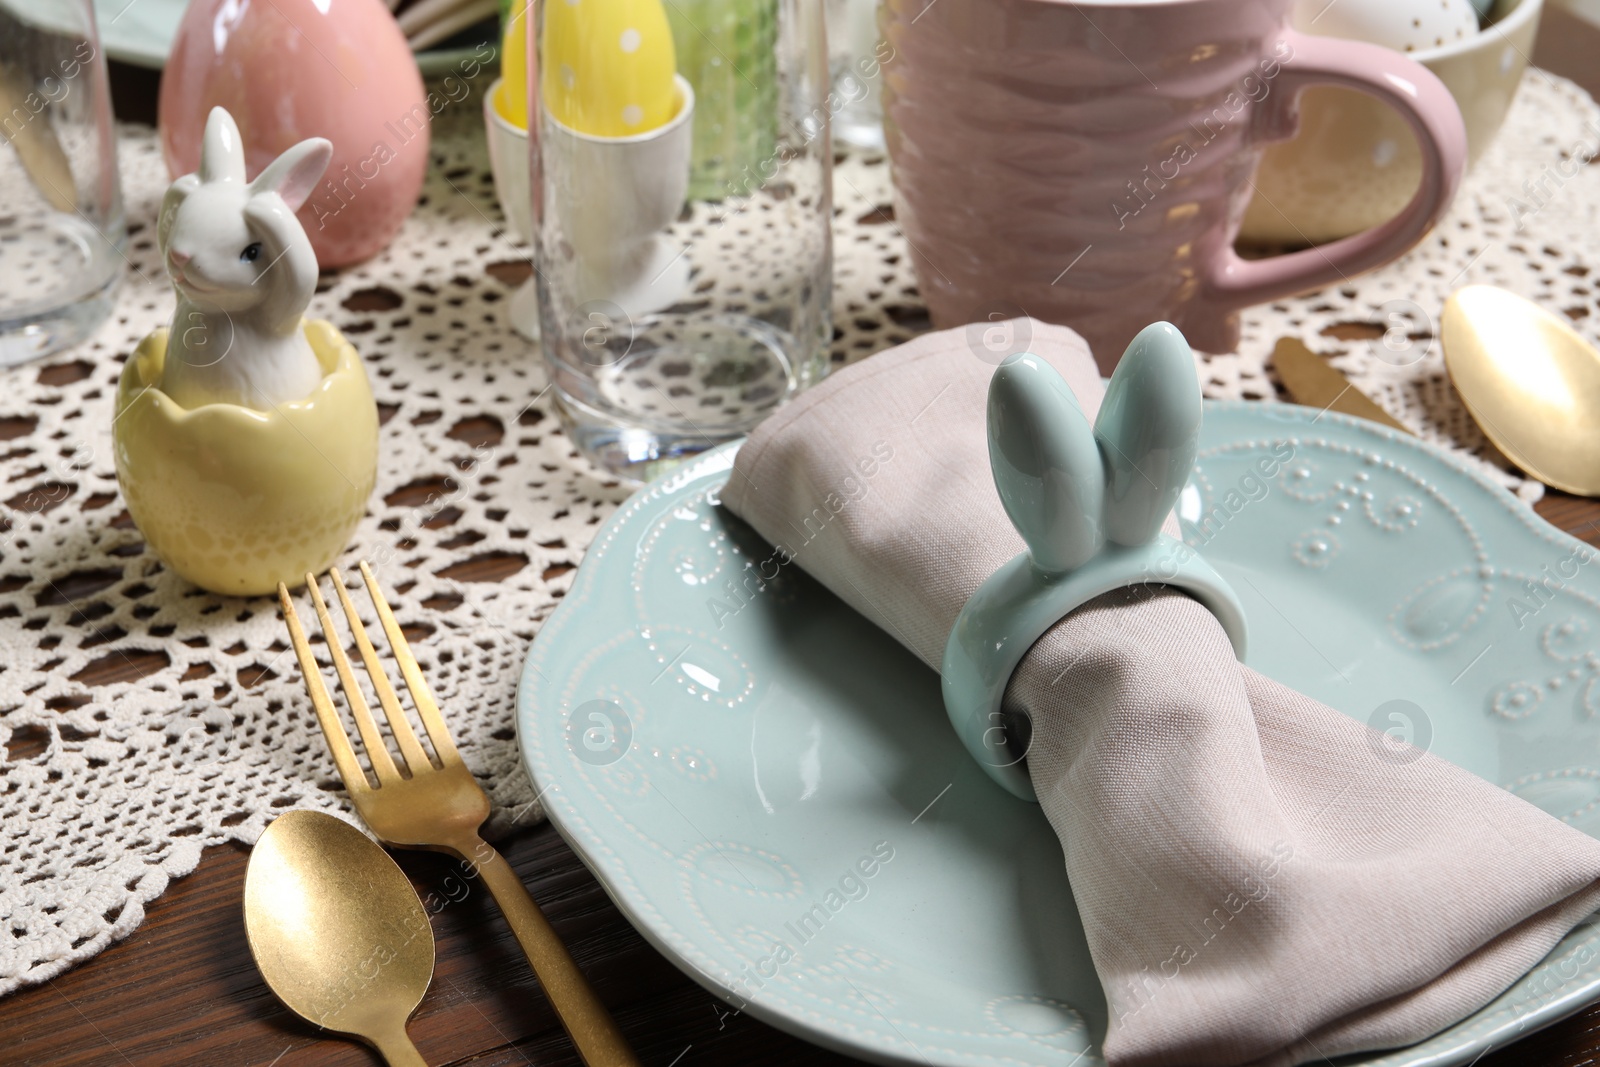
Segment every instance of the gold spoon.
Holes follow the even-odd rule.
[[[1528,474],[1558,489],[1584,496],[1600,496],[1600,352],[1557,316],[1502,288],[1473,284],[1457,290],[1446,302],[1441,318],[1441,334],[1446,365],[1463,402],[1489,440]]]
[[[434,940],[427,913],[408,879],[386,851],[348,824],[321,812],[293,809],[271,822],[252,851],[245,878],[245,922],[250,951],[268,986],[288,1008],[319,1027],[358,1037],[373,1046],[391,1067],[427,1067],[404,1029],[431,982],[435,958]]]

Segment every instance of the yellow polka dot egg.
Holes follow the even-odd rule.
[[[544,105],[555,120],[580,133],[604,137],[626,137],[648,132],[672,121],[681,105],[674,83],[675,55],[669,23],[661,0],[547,0],[544,6],[541,89]]]

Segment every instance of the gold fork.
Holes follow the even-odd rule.
[[[367,563],[359,567],[390,647],[440,764],[435,765],[416,737],[336,568],[329,571],[345,616],[400,753],[400,766],[394,761],[345,654],[314,573],[305,577],[332,660],[377,782],[374,786],[360,764],[332,703],[286,586],[277,586],[283,613],[318,720],[353,805],[377,837],[388,846],[439,851],[459,858],[484,880],[587,1067],[638,1067],[638,1060],[529,892],[500,854],[477,833],[489,813],[489,800],[462,761],[409,646]]]

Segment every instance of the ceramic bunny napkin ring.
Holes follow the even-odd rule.
[[[1119,588],[1146,584],[1176,587],[1194,596],[1218,618],[1241,660],[1247,644],[1243,611],[1233,589],[1191,548],[1160,531],[1188,479],[1196,457],[1202,405],[1191,350],[1179,330],[1162,321],[1140,331],[1115,369],[1092,429],[1064,378],[1044,361],[1026,352],[1010,356],[997,370],[989,387],[987,425],[991,467],[1002,505],[1028,548],[989,577],[967,600],[948,638],[940,674],[947,713],[966,748],[995,780],[1019,798],[1037,799],[1023,763],[1025,745],[1013,744],[1001,712],[1002,695],[1017,664],[1040,637],[1066,615],[1096,597]]]

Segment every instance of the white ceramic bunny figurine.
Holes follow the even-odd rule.
[[[227,110],[215,106],[207,119],[198,174],[184,175],[171,184],[165,196],[158,225],[158,243],[178,295],[159,388],[185,409],[222,401],[263,411],[311,395],[324,373],[304,333],[301,322],[317,282],[318,264],[308,238],[295,213],[314,189],[331,159],[332,145],[323,138],[310,138],[286,150],[251,182],[245,180],[245,156],[238,128]]]

